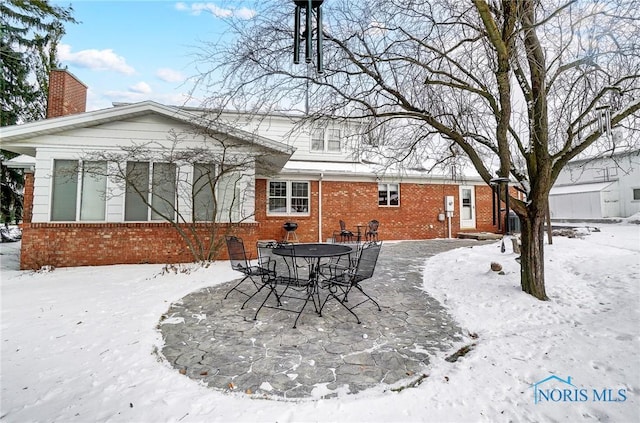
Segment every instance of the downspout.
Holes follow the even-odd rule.
[[[323,242],[322,237],[322,186],[323,174],[321,171],[320,175],[318,192],[319,190],[318,203],[318,242]]]

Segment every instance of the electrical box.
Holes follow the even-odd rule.
[[[445,211],[448,212],[453,212],[454,210],[454,196],[445,196]]]

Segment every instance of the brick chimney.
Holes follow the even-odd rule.
[[[72,74],[64,69],[55,69],[50,72],[49,81],[49,88],[47,108],[47,118],[51,118],[85,112],[86,108],[87,86],[81,82]]]

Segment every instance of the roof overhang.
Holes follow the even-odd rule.
[[[30,156],[24,155],[20,155],[9,160],[3,161],[2,164],[8,168],[13,169],[21,169],[27,171],[33,171],[35,168],[35,158]]]

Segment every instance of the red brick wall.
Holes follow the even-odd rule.
[[[174,227],[167,223],[107,223],[103,224],[89,223],[32,223],[23,225],[23,231],[20,269],[38,269],[45,265],[51,265],[56,267],[121,264],[158,263],[162,264],[195,261],[185,243]],[[228,259],[223,237],[227,233],[235,234],[243,238],[250,253],[255,254],[255,244],[258,239],[258,224],[241,224],[233,227],[226,225],[219,225],[217,234],[219,246],[219,259]],[[208,241],[209,225],[201,225],[200,238]]]
[[[55,69],[50,72],[49,81],[49,87],[47,109],[47,118],[57,117],[85,112],[86,108],[87,87],[72,74],[65,70]]]
[[[456,211],[452,220],[452,237],[456,237],[459,230],[459,189],[458,185],[438,184],[421,184],[401,183],[400,188],[400,207],[378,207],[378,184],[371,182],[344,182],[322,181],[322,240],[332,237],[334,231],[339,230],[339,220],[344,220],[350,230],[355,230],[356,224],[365,224],[374,218],[380,222],[379,234],[381,239],[390,240],[446,238],[448,234],[447,221],[438,222],[438,214],[444,212],[444,197],[450,195],[455,197]],[[299,227],[296,233],[301,242],[316,242],[318,238],[317,228],[319,219],[318,200],[318,182],[312,182],[311,209],[310,216],[282,217],[268,217],[266,213],[266,180],[256,180],[256,220],[261,223],[260,236],[264,239],[282,239],[285,233],[281,225],[290,220],[298,223]],[[472,230],[493,232],[497,229],[492,224],[491,188],[487,186],[475,186],[477,227]]]

